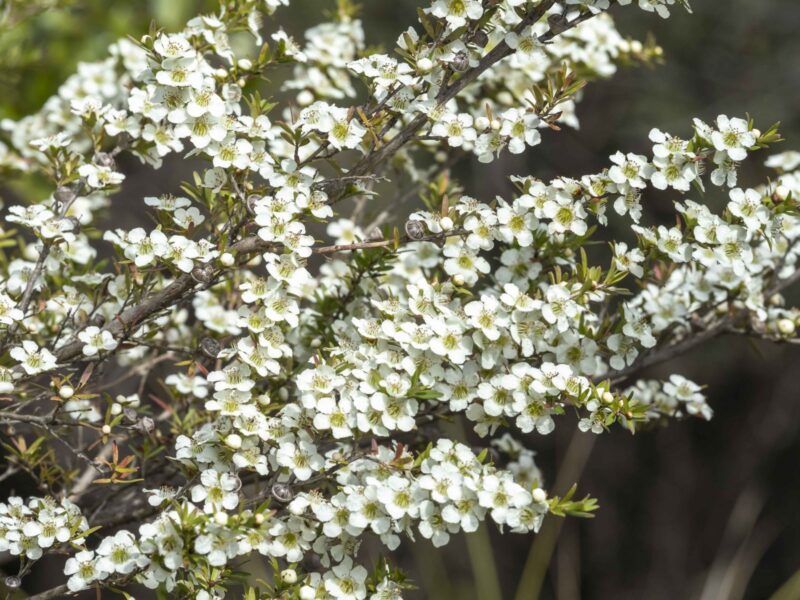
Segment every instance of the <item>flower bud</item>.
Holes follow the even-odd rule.
[[[253,66],[252,62],[248,59],[244,58],[237,60],[237,66],[241,69],[246,70],[250,70]]]
[[[613,403],[614,399],[614,395],[612,394],[608,391],[607,391],[603,393],[601,398],[604,403],[609,404]]]
[[[223,266],[228,267],[232,267],[235,263],[235,257],[230,252],[224,252],[220,257],[220,262]]]
[[[506,90],[502,90],[497,95],[497,101],[502,104],[512,104],[515,102],[515,98]]]
[[[314,102],[314,96],[312,92],[308,90],[303,90],[297,94],[297,103],[301,106],[308,106]]]
[[[794,334],[796,330],[795,324],[792,320],[785,318],[778,320],[777,326],[780,333],[785,336],[789,336]]]
[[[235,450],[241,449],[242,442],[242,438],[237,434],[229,434],[225,439],[225,444],[229,447]]]
[[[254,517],[255,521],[257,525],[262,525],[265,520],[264,514],[262,513],[257,513]]]
[[[480,116],[475,119],[475,127],[479,130],[487,130],[490,126],[490,122],[487,116]]]
[[[102,434],[107,435],[111,433],[111,427],[107,424],[106,424],[101,427]]]
[[[300,591],[300,600],[314,600],[317,596],[316,592],[312,587],[304,586]]]
[[[220,525],[223,526],[227,525],[229,517],[227,513],[220,511],[214,514],[214,518],[215,522]]]
[[[425,73],[429,72],[433,67],[433,63],[428,57],[423,57],[417,61],[417,68],[419,72]]]
[[[541,488],[537,488],[533,490],[532,495],[533,500],[538,503],[544,503],[547,499],[547,495],[545,491]]]
[[[68,399],[72,397],[74,393],[74,388],[69,385],[65,385],[58,389],[59,396],[63,399]]]
[[[281,571],[280,576],[282,581],[286,584],[291,585],[296,583],[298,578],[295,569],[288,568]]]

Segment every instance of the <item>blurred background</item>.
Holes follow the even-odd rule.
[[[746,598],[800,599],[800,348],[767,346],[738,339],[721,339],[651,373],[656,378],[676,371],[705,384],[715,415],[711,423],[688,421],[632,436],[618,429],[604,435],[576,434],[572,423],[562,422],[551,437],[532,436],[525,441],[535,449],[549,488],[561,492],[577,481],[581,492],[597,497],[602,508],[591,521],[549,519],[538,536],[499,535],[494,529],[454,541],[437,551],[423,540],[402,546],[397,557],[420,587],[409,598],[481,600],[553,598],[558,600],[661,599],[725,600]],[[621,71],[614,79],[591,84],[578,111],[582,129],[546,134],[545,143],[523,157],[507,156],[488,167],[464,162],[456,172],[469,194],[483,199],[508,192],[507,174],[578,175],[602,170],[615,150],[647,152],[650,127],[688,136],[693,115],[709,120],[718,114],[751,115],[762,128],[781,120],[786,149],[800,149],[800,3],[796,0],[693,0],[694,15],[677,10],[668,22],[636,9],[616,10],[620,31],[640,40],[651,32],[666,52],[664,65]],[[177,29],[189,16],[214,8],[214,0],[70,0],[0,32],[0,117],[17,117],[36,110],[81,61],[103,58],[108,44],[120,37],[145,33],[151,18],[166,29]],[[413,21],[416,0],[361,0],[369,43],[391,46],[399,31]],[[114,204],[114,215],[140,220],[141,195],[177,190],[180,178],[168,169],[147,178],[136,179],[139,167],[131,160],[125,189]],[[291,32],[301,32],[335,4],[330,0],[295,0],[280,19]],[[666,194],[648,196],[646,209],[654,219],[671,220],[673,198]],[[755,185],[768,176],[757,160],[745,168],[744,184]],[[24,185],[0,182],[0,193],[8,199],[33,191]],[[33,492],[18,480],[2,491],[2,495]],[[33,10],[34,2],[16,0],[11,15]],[[44,570],[28,591],[53,585]],[[710,195],[702,200],[713,204],[721,200]],[[253,561],[242,566],[259,571]]]

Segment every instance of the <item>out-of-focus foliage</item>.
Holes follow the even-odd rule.
[[[191,15],[210,10],[218,4],[213,0],[0,0],[0,118],[18,118],[37,109],[75,69],[78,62],[96,60],[106,54],[109,44],[134,32],[138,35],[147,31],[150,18],[154,15],[158,25],[168,30],[178,27]]]

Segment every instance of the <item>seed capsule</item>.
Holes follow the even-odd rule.
[[[413,240],[418,240],[424,237],[426,232],[426,228],[423,222],[418,220],[408,220],[405,225],[405,231],[409,238]]]
[[[282,483],[277,483],[272,486],[271,491],[272,496],[277,500],[282,503],[287,503],[291,501],[294,495],[290,486],[286,484]]]
[[[5,586],[10,589],[18,589],[21,585],[21,579],[15,576],[7,576],[4,581]]]
[[[257,214],[256,213],[255,209],[258,202],[263,198],[256,194],[250,194],[246,199],[246,209],[253,215]]]
[[[139,423],[139,427],[144,433],[148,433],[152,432],[155,428],[155,422],[150,416],[146,416],[141,419]]]
[[[99,166],[113,169],[115,166],[115,162],[113,158],[109,153],[103,152],[98,152],[94,158],[95,161]]]
[[[65,186],[61,186],[56,189],[54,193],[54,197],[59,204],[67,204],[73,200],[76,194],[71,188]]]
[[[214,270],[210,265],[196,266],[191,272],[192,278],[199,283],[207,284],[211,282],[213,278]]]
[[[469,67],[469,59],[466,53],[462,51],[458,51],[454,56],[453,60],[451,61],[451,65],[454,71],[458,72],[462,72],[466,71]]]
[[[199,346],[202,353],[206,356],[210,358],[217,358],[217,357],[221,351],[221,347],[218,341],[213,338],[207,337],[202,339]]]

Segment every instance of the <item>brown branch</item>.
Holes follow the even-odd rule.
[[[47,600],[66,597],[64,596],[69,593],[69,589],[66,584],[64,584],[59,586],[38,594],[33,595],[28,597],[28,600]]]
[[[115,338],[119,338],[141,324],[149,317],[171,306],[180,299],[198,283],[190,274],[183,274],[165,288],[149,296],[139,304],[124,311],[110,322],[104,329],[112,334]],[[75,341],[61,348],[56,354],[58,363],[67,363],[82,355],[83,342]]]

